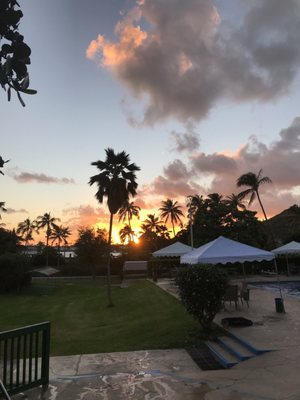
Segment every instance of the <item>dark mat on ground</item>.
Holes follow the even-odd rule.
[[[197,365],[203,370],[215,370],[224,369],[224,367],[215,359],[210,351],[204,343],[203,345],[199,346],[196,348],[186,348],[186,350]]]
[[[222,319],[221,322],[224,327],[230,326],[239,327],[252,326],[253,324],[254,323],[250,320],[246,318],[242,317],[228,317]]]

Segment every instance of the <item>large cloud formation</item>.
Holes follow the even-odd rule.
[[[155,178],[150,186],[152,195],[164,197],[169,196],[183,200],[187,195],[196,194],[206,194],[216,192],[226,195],[240,191],[236,186],[236,181],[239,176],[250,171],[256,173],[262,168],[264,175],[271,177],[273,185],[266,185],[261,188],[269,208],[270,213],[273,214],[295,203],[300,203],[300,117],[296,117],[288,128],[279,131],[279,138],[267,145],[259,141],[255,135],[250,136],[247,143],[243,145],[232,155],[217,153],[208,154],[197,151],[190,155],[187,163],[177,159],[165,167],[163,175]],[[257,205],[253,206],[258,209]]]
[[[286,92],[299,70],[300,54],[300,2],[296,0],[288,0],[282,1],[266,0],[247,2],[239,23],[232,24],[224,19],[212,0],[138,0],[135,7],[122,17],[115,29],[118,40],[113,42],[100,35],[89,43],[86,53],[87,57],[94,60],[113,73],[129,90],[131,94],[137,98],[147,97],[148,102],[141,122],[150,125],[170,117],[174,117],[182,121],[194,120],[198,121],[204,118],[218,101],[225,98],[235,101],[245,101],[250,100],[267,101]]]

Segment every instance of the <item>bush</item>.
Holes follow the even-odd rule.
[[[23,255],[11,253],[7,253],[0,255],[0,292],[6,292],[14,290],[18,290],[23,287],[30,284],[31,278],[29,271],[30,267],[29,261],[27,257]]]
[[[222,299],[225,293],[228,284],[228,280],[226,272],[214,266],[208,265],[190,265],[179,270],[176,279],[176,284],[178,285],[180,292],[180,297],[188,312],[193,315],[196,320],[198,320],[205,331],[210,331],[213,320],[218,311],[221,309],[222,303]]]

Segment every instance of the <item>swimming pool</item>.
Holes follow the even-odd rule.
[[[283,294],[294,297],[299,298],[300,298],[300,281],[283,281],[281,282],[263,282],[251,283],[251,286],[267,290],[276,291],[278,291],[280,287]]]

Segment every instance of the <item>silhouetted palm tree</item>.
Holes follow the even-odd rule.
[[[255,199],[257,197],[266,221],[268,220],[264,207],[263,207],[259,193],[259,189],[262,184],[272,183],[271,179],[268,176],[262,177],[262,170],[261,168],[257,174],[250,172],[242,175],[238,178],[236,183],[238,187],[244,186],[248,186],[250,188],[243,191],[238,195],[241,200],[250,195],[250,198],[248,204],[251,205]]]
[[[163,221],[161,220],[153,214],[148,214],[146,220],[144,220],[141,226],[145,233],[147,231],[153,232],[157,234],[159,234],[162,229],[163,223]]]
[[[223,200],[223,196],[218,193],[210,193],[212,194],[208,194],[207,199],[208,197],[208,204],[211,205],[216,206],[220,205],[220,204]]]
[[[125,243],[127,240],[129,243],[133,241],[133,238],[135,233],[130,226],[131,225],[125,225],[121,230],[120,228],[119,235],[120,239],[122,243]]]
[[[134,215],[135,216],[139,219],[139,213],[141,209],[140,207],[134,204],[134,202],[130,202],[127,200],[118,211],[119,218],[119,222],[121,221],[125,222],[127,218],[129,227],[131,228],[131,221]]]
[[[55,222],[60,220],[59,218],[51,217],[51,216],[50,212],[37,217],[36,221],[37,229],[38,233],[40,229],[46,228],[46,266],[48,266],[49,257],[48,256],[48,251],[49,239],[53,229],[55,225],[56,226]]]
[[[182,223],[181,217],[185,216],[184,215],[182,211],[180,206],[179,206],[177,201],[174,201],[170,199],[166,199],[168,200],[162,201],[162,206],[163,207],[159,208],[161,217],[164,218],[164,222],[167,223],[170,218],[170,220],[172,225],[173,235],[175,238],[175,229],[174,224],[176,223],[177,224]]]
[[[245,210],[246,207],[245,206],[243,203],[242,199],[241,199],[240,195],[237,195],[233,193],[230,195],[226,196],[225,203],[234,210],[239,210],[237,209]]]
[[[90,185],[97,184],[98,190],[95,195],[95,196],[100,203],[103,203],[104,197],[107,197],[107,202],[110,213],[109,236],[108,244],[110,249],[113,220],[113,215],[117,213],[124,203],[129,200],[129,196],[135,196],[136,194],[137,185],[135,172],[141,169],[133,163],[131,163],[129,155],[123,151],[119,153],[115,153],[113,149],[108,148],[104,151],[106,152],[106,157],[105,161],[97,161],[92,163],[91,165],[96,166],[100,171],[100,173],[91,177],[89,183]],[[110,275],[110,256],[108,260],[107,270],[108,306],[112,306]]]
[[[21,235],[22,239],[25,243],[26,248],[27,247],[29,242],[33,240],[32,234],[37,231],[37,223],[36,221],[32,221],[28,218],[18,224],[16,232]]]
[[[54,224],[53,227],[50,237],[51,240],[52,238],[52,242],[53,244],[56,240],[57,246],[58,260],[57,264],[60,265],[60,251],[61,243],[64,243],[62,244],[67,245],[68,243],[67,239],[71,234],[69,227],[59,226]]]
[[[5,163],[9,162],[11,160],[6,160],[5,162],[1,156],[0,157],[0,168],[3,168]],[[0,170],[0,174],[4,175],[5,174],[1,171]]]
[[[195,215],[195,214],[199,208],[203,205],[204,200],[202,194],[201,196],[194,194],[196,195],[191,195],[187,196],[187,204],[189,215],[190,218]]]

